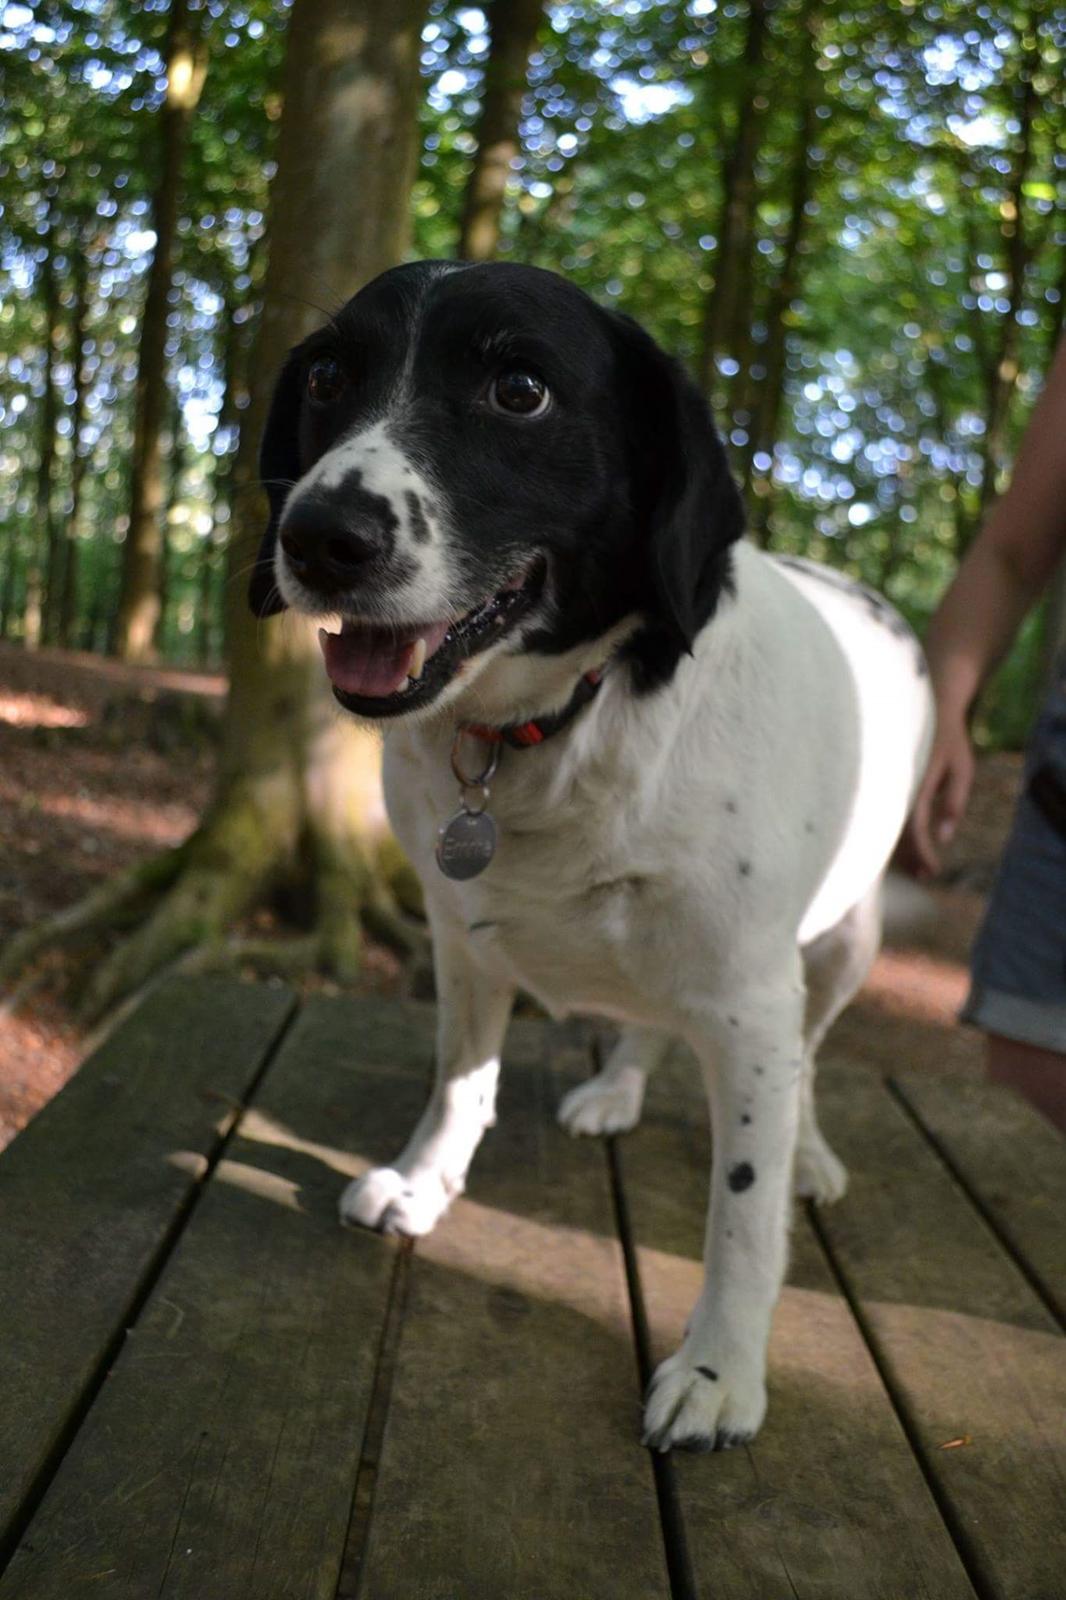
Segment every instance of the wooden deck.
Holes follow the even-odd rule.
[[[1066,1144],[1019,1101],[960,1081],[881,1076],[832,1060],[824,1073],[824,1124],[853,1175],[848,1199],[822,1214],[797,1213],[791,1273],[774,1325],[768,1423],[753,1446],[716,1456],[653,1458],[639,1444],[641,1373],[676,1342],[697,1287],[708,1155],[698,1088],[680,1059],[653,1085],[643,1128],[608,1147],[565,1137],[552,1118],[559,1094],[589,1070],[579,1031],[519,1022],[510,1035],[499,1122],[476,1159],[469,1192],[432,1237],[413,1248],[337,1226],[335,1200],[345,1179],[395,1151],[425,1097],[433,1010],[412,1004],[320,1000],[299,1006],[285,990],[198,981],[158,990],[0,1159],[0,1600],[166,1596],[178,1600],[679,1600],[1062,1600],[1066,1593]]]

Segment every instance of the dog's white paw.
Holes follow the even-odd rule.
[[[632,1066],[602,1072],[565,1095],[558,1109],[558,1122],[572,1135],[604,1135],[628,1131],[637,1125],[641,1113],[646,1079],[644,1073]]]
[[[691,1354],[681,1349],[659,1366],[650,1382],[645,1401],[643,1444],[662,1452],[675,1448],[698,1452],[721,1450],[745,1443],[755,1435],[765,1416],[767,1401],[765,1384],[760,1374],[727,1371],[724,1367],[696,1362]]]
[[[847,1170],[820,1133],[802,1137],[796,1148],[793,1179],[793,1193],[800,1198],[811,1199],[820,1204],[832,1203],[841,1199],[846,1192],[848,1181]]]
[[[457,1189],[448,1187],[437,1173],[429,1172],[409,1177],[392,1168],[375,1168],[347,1186],[340,1199],[339,1208],[342,1223],[366,1227],[385,1233],[416,1237],[428,1234],[448,1208]]]

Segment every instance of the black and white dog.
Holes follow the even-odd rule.
[[[344,1220],[416,1236],[431,1229],[458,1193],[493,1108],[501,1045],[516,987],[536,995],[552,1013],[595,1012],[624,1025],[607,1070],[565,1098],[559,1118],[571,1132],[597,1134],[635,1126],[646,1079],[674,1035],[688,1041],[702,1065],[712,1112],[714,1153],[703,1287],[680,1349],[657,1369],[646,1403],[646,1441],[655,1446],[721,1447],[751,1438],[764,1418],[766,1337],[785,1266],[790,1191],[828,1201],[843,1194],[846,1173],[819,1133],[813,1106],[814,1050],[864,977],[880,940],[880,881],[920,774],[930,732],[931,701],[919,648],[904,624],[881,599],[818,566],[769,558],[743,541],[740,501],[703,399],[644,331],[549,272],[517,266],[425,262],[384,273],[291,354],[279,380],[261,452],[272,512],[250,596],[260,616],[285,607],[341,625],[320,633],[327,672],[340,705],[385,727],[385,795],[393,827],[421,876],[434,941],[439,1011],[437,1082],[427,1109],[397,1161],[349,1185],[340,1202]]]

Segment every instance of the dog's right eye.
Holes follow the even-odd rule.
[[[308,370],[307,379],[307,391],[310,401],[316,406],[325,407],[334,403],[341,395],[347,386],[346,374],[336,359],[330,356],[321,356],[313,360]]]

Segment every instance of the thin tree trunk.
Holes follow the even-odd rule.
[[[82,493],[89,458],[81,446],[88,388],[88,375],[85,368],[85,352],[89,306],[88,230],[83,227],[79,232],[72,260],[74,299],[71,323],[71,358],[74,397],[71,408],[71,450],[70,496],[65,527],[65,555],[62,565],[62,583],[58,612],[57,639],[62,648],[70,648],[73,639],[78,600],[78,538]]]
[[[3,584],[0,590],[0,638],[8,638],[15,612],[19,572],[19,543],[12,529],[4,541],[5,549]]]
[[[1033,155],[1033,119],[1038,106],[1035,79],[1040,59],[1032,51],[1025,55],[1017,94],[1019,131],[1014,153],[1009,191],[1000,209],[1005,250],[1003,267],[1007,282],[1008,311],[1003,317],[998,348],[987,377],[987,397],[978,519],[979,525],[997,491],[997,481],[1006,463],[1009,410],[1018,379],[1020,330],[1018,317],[1025,295],[1025,275],[1030,255],[1025,226],[1025,187],[1028,181]]]
[[[733,140],[723,163],[721,208],[714,261],[715,279],[705,310],[698,376],[706,392],[714,385],[716,359],[728,355],[738,359],[744,356],[749,322],[747,296],[752,279],[752,259],[757,198],[755,167],[760,138],[763,108],[760,95],[769,11],[769,0],[750,0],[743,60],[737,73],[737,116]]]
[[[35,519],[27,568],[23,632],[25,645],[31,649],[39,646],[44,636],[45,610],[50,594],[56,562],[56,531],[52,505],[57,413],[54,372],[59,319],[59,304],[54,252],[55,238],[54,203],[50,197],[47,205],[43,260],[39,279],[45,323],[43,389],[39,417],[39,438],[35,501]]]
[[[170,392],[169,446],[166,501],[166,508],[162,523],[162,535],[160,555],[158,644],[165,649],[168,611],[171,604],[174,560],[175,555],[171,533],[175,509],[180,501],[185,464],[186,444],[183,411],[177,390]]]
[[[756,456],[773,457],[784,398],[787,346],[787,318],[799,289],[800,256],[807,224],[807,208],[813,190],[813,164],[811,158],[818,98],[816,35],[818,0],[807,0],[800,19],[801,43],[803,52],[790,178],[789,217],[780,270],[772,288],[766,310],[767,335],[762,358],[763,372],[750,430],[750,445],[745,459],[747,487],[751,487],[754,473],[760,490],[756,498],[753,531],[757,542],[765,548],[770,540],[769,520],[772,507],[772,467],[754,468]]]
[[[143,310],[136,388],[129,522],[124,549],[121,587],[115,633],[115,651],[123,660],[152,660],[160,612],[159,586],[162,555],[163,484],[160,455],[160,436],[166,405],[166,346],[168,298],[172,280],[182,166],[190,122],[200,96],[206,71],[206,53],[197,37],[195,12],[190,16],[189,0],[172,0],[166,49],[167,91],[159,116],[160,174],[152,205],[152,227],[156,237]]]
[[[1049,328],[1046,355],[1046,367],[1049,369],[1057,351],[1060,340],[1066,336],[1066,242],[1061,251],[1057,292],[1058,296]]]
[[[518,127],[527,86],[529,58],[544,14],[544,0],[491,0],[486,8],[490,45],[485,71],[481,110],[477,128],[477,149],[465,191],[458,246],[458,257],[472,261],[486,261],[497,255],[505,191],[512,163],[519,152]]]
[[[212,627],[216,605],[215,572],[223,541],[222,528],[232,527],[234,465],[240,426],[240,401],[246,389],[249,346],[247,325],[236,320],[235,294],[224,294],[220,359],[223,375],[223,390],[215,437],[224,440],[225,454],[214,458],[211,487],[213,523],[212,531],[205,539],[200,562],[196,630],[198,659],[205,663],[213,657]],[[219,517],[224,509],[225,519]]]

